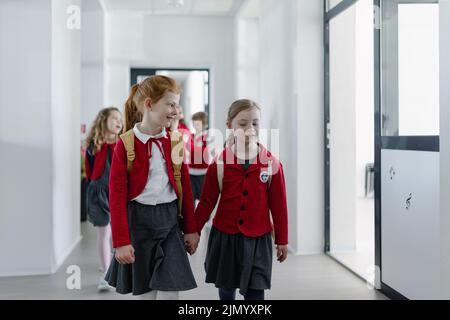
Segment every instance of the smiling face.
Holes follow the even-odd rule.
[[[170,127],[171,123],[178,116],[178,112],[177,107],[179,103],[180,99],[180,95],[172,92],[171,91],[167,91],[160,100],[155,103],[151,103],[151,99],[147,98],[145,101],[145,107],[149,110],[150,120],[156,125],[162,127]]]
[[[178,116],[177,116],[179,120],[183,120],[184,118],[184,114],[181,106],[179,105],[177,105]]]
[[[240,112],[232,119],[231,123],[227,123],[228,128],[233,130],[234,136],[236,137],[237,143],[243,145],[247,145],[250,143],[256,143],[259,135],[259,129],[261,113],[256,107],[252,107],[248,109]]]
[[[122,120],[122,116],[120,112],[114,110],[109,113],[106,124],[107,129],[109,133],[116,134],[116,135],[120,133],[122,129],[123,125]]]

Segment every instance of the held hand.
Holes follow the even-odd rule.
[[[286,260],[288,253],[287,245],[277,245],[277,259],[280,263]]]
[[[184,237],[185,246],[187,251],[190,255],[194,254],[197,249],[200,237],[199,237],[198,233],[192,233],[190,234],[185,234]]]
[[[117,248],[115,252],[115,257],[117,261],[121,264],[130,264],[134,263],[135,259],[134,253],[134,249],[131,245],[128,245]]]

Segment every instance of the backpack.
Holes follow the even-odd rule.
[[[178,203],[178,216],[180,227],[183,225],[182,222],[183,217],[182,212],[182,197],[183,193],[182,191],[181,174],[182,162],[184,155],[184,147],[179,148],[180,150],[174,153],[173,151],[180,142],[182,143],[182,133],[175,131],[177,132],[170,132],[172,156],[177,158],[172,159],[172,165],[174,169],[174,178],[179,192]],[[130,173],[135,159],[134,144],[134,133],[132,128],[126,132],[120,135],[120,137],[123,142],[127,155],[127,172]]]

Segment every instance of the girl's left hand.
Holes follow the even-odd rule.
[[[287,245],[277,245],[277,259],[280,263],[287,259],[288,252]]]
[[[199,240],[200,238],[198,233],[192,233],[190,234],[185,234],[184,236],[184,240],[186,249],[190,255],[194,254],[198,246]]]

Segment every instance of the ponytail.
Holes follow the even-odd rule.
[[[125,103],[124,113],[125,123],[124,127],[123,132],[126,132],[134,127],[134,125],[142,120],[142,114],[138,109],[134,99],[137,92],[139,88],[139,84],[134,84],[131,88],[129,97]]]
[[[138,84],[133,85],[130,90],[130,94],[125,104],[124,111],[124,132],[126,132],[134,127],[136,123],[141,122],[143,117],[143,110],[139,110],[139,106],[145,98],[150,98],[153,103],[157,103],[164,95],[168,91],[179,94],[181,90],[174,79],[160,75],[154,75],[145,79]]]

